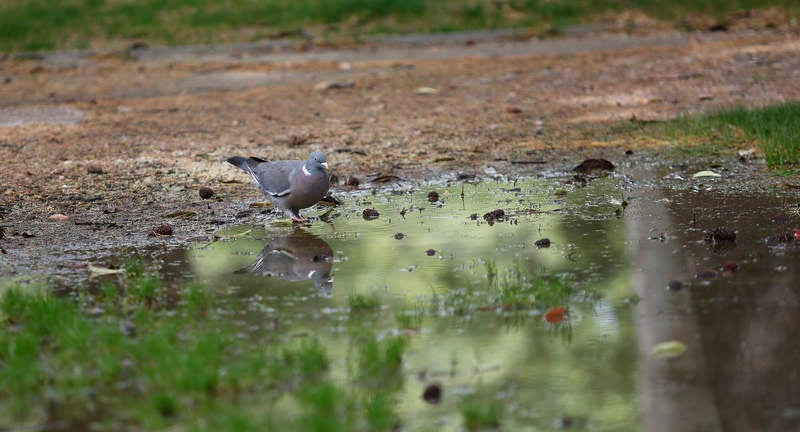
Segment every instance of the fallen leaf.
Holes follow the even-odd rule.
[[[251,233],[252,231],[252,229],[247,229],[245,230],[237,233],[233,233],[226,236],[228,238],[234,238],[243,237]]]
[[[753,148],[750,148],[750,149],[738,151],[738,155],[741,157],[754,156],[756,152],[757,151]]]
[[[322,81],[314,85],[314,90],[318,91],[323,92],[330,90],[337,89],[351,88],[355,87],[355,81],[345,81],[341,82],[333,81]]]
[[[707,170],[705,171],[699,171],[692,175],[693,178],[712,177],[722,177],[721,175],[717,173],[712,171]]]
[[[171,185],[162,185],[162,189],[167,192],[181,192],[185,190],[184,186],[175,184]]]
[[[651,353],[654,357],[661,358],[675,358],[680,356],[688,349],[686,345],[682,342],[675,340],[669,341],[660,343],[653,347]]]
[[[415,93],[419,95],[426,95],[437,94],[438,90],[435,88],[423,86],[424,87],[419,87],[415,89]]]
[[[88,264],[87,267],[90,273],[90,277],[100,276],[114,274],[119,274],[124,272],[124,269],[115,269],[100,267],[95,266],[91,264]]]
[[[383,175],[378,177],[377,177],[372,180],[372,183],[381,183],[396,182],[403,181],[400,177],[392,175]]]
[[[69,216],[63,214],[57,213],[59,214],[54,214],[48,217],[48,220],[55,221],[66,221],[70,220]]]
[[[178,210],[180,211],[175,211],[166,213],[161,216],[164,218],[180,218],[194,216],[196,215],[196,212],[191,210]]]
[[[565,308],[560,306],[556,306],[547,311],[544,316],[545,321],[552,324],[560,323],[564,318],[565,312],[566,312]]]

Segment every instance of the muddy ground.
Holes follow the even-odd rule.
[[[481,173],[489,167],[501,172],[534,175],[545,167],[569,168],[585,157],[620,158],[624,151],[666,144],[634,133],[612,134],[606,126],[621,122],[659,120],[733,104],[760,105],[800,99],[800,32],[795,28],[768,28],[715,32],[593,33],[547,39],[457,37],[449,40],[398,42],[337,49],[252,44],[221,47],[155,48],[136,46],[122,53],[54,53],[42,55],[6,55],[0,62],[0,221],[5,238],[0,239],[0,273],[57,272],[57,268],[72,268],[122,246],[167,245],[206,237],[222,224],[263,220],[262,209],[247,206],[262,199],[242,173],[222,161],[233,155],[255,155],[269,159],[304,158],[313,149],[323,149],[340,180],[350,175],[366,180],[381,174],[411,179],[454,172]],[[147,237],[149,232],[164,221],[173,226],[175,235],[168,238]],[[197,193],[200,186],[211,186],[216,196],[203,201]],[[65,214],[70,220],[50,221],[53,214]]]

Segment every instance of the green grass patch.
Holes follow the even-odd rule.
[[[178,44],[240,42],[291,34],[300,35],[299,29],[310,28],[323,35],[358,39],[361,34],[447,31],[523,27],[547,30],[569,24],[590,22],[605,14],[633,9],[655,18],[678,22],[688,17],[699,16],[720,19],[738,11],[771,7],[782,9],[787,20],[800,14],[800,6],[795,0],[712,0],[700,2],[688,0],[667,2],[651,0],[617,1],[585,0],[512,0],[506,1],[476,0],[245,0],[234,2],[219,0],[150,0],[128,1],[94,0],[66,0],[55,2],[44,0],[6,0],[0,4],[0,51],[24,51],[90,47],[94,45],[139,40],[154,44]]]
[[[75,298],[58,297],[44,292],[26,293],[12,286],[0,296],[0,403],[6,407],[0,414],[0,424],[22,425],[45,415],[44,408],[58,421],[81,422],[91,419],[97,429],[118,429],[120,420],[128,427],[156,430],[177,428],[193,430],[360,430],[394,430],[400,421],[392,410],[390,392],[398,386],[365,389],[335,385],[330,380],[330,358],[317,338],[274,339],[268,343],[256,342],[219,314],[220,305],[204,286],[193,282],[176,290],[180,298],[168,306],[158,300],[167,297],[157,275],[134,263],[119,287],[106,282],[95,294],[85,293]],[[387,376],[399,376],[406,341],[391,335],[380,340],[366,329],[353,338],[351,348],[357,355],[358,379],[384,383]],[[291,399],[298,410],[273,409],[269,401]]]
[[[373,311],[380,308],[381,304],[381,298],[375,293],[371,293],[367,295],[358,293],[350,293],[347,297],[348,305],[352,313],[353,312]]]
[[[522,271],[518,268],[508,269],[499,281],[497,289],[492,296],[493,304],[505,310],[531,309],[535,307],[542,308],[548,308],[553,306],[567,304],[573,289],[561,278],[539,273],[529,273]]]
[[[499,270],[494,263],[490,261],[487,265],[487,282],[470,281],[463,283],[462,287],[451,289],[441,293],[435,293],[431,298],[430,310],[436,315],[447,314],[445,315],[463,316],[478,311],[514,311],[549,308],[554,306],[567,304],[577,292],[562,278],[524,269],[518,265]],[[592,294],[587,291],[582,291],[581,294]]]
[[[464,423],[465,429],[469,431],[477,431],[487,429],[496,429],[500,427],[503,408],[499,401],[492,400],[468,399],[461,403],[460,409]]]
[[[388,381],[395,381],[402,367],[402,362],[406,344],[406,340],[399,336],[387,335],[379,339],[371,330],[363,328],[357,328],[351,331],[351,347],[355,350],[356,357],[354,378],[358,381],[369,385],[376,384],[384,385]]]
[[[800,119],[800,102],[792,102],[763,108],[732,108],[697,116],[688,116],[669,122],[652,126],[650,132],[675,139],[684,144],[691,144],[688,148],[697,147],[693,154],[717,153],[725,149],[746,147],[754,143],[758,145],[764,153],[767,165],[774,169],[797,167],[800,163]]]
[[[416,330],[420,329],[425,317],[425,313],[424,309],[419,308],[417,309],[410,309],[396,310],[394,313],[395,320],[399,329],[408,330]]]

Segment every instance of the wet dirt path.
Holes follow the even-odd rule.
[[[440,45],[410,46],[387,45],[345,50],[297,52],[264,52],[255,47],[173,50],[134,50],[121,55],[53,55],[30,59],[6,58],[0,62],[0,225],[2,229],[0,269],[4,274],[51,273],[58,266],[79,265],[99,252],[146,246],[164,247],[206,237],[221,225],[266,218],[247,204],[260,198],[244,178],[221,161],[235,153],[270,158],[304,158],[311,149],[323,148],[340,179],[352,174],[366,180],[378,174],[430,178],[445,172],[538,174],[544,160],[550,169],[567,169],[585,156],[620,158],[625,150],[662,144],[643,136],[595,136],[590,127],[633,118],[648,121],[734,104],[762,105],[800,98],[800,36],[789,30],[742,31],[723,33],[596,34],[582,37],[513,41],[494,40]],[[174,227],[174,237],[154,238],[147,234],[166,220]],[[206,184],[216,191],[212,200],[200,200],[198,189]],[[56,213],[70,217],[65,222],[47,219]]]

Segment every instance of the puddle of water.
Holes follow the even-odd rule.
[[[501,401],[508,410],[504,426],[514,429],[575,425],[591,430],[726,430],[737,424],[797,428],[800,377],[792,372],[800,356],[790,332],[800,321],[800,290],[797,286],[798,246],[764,239],[794,230],[798,217],[786,209],[792,199],[778,193],[758,194],[717,183],[686,181],[623,192],[621,178],[604,178],[581,189],[552,180],[468,184],[462,185],[431,184],[416,190],[352,197],[331,225],[321,223],[290,234],[288,229],[237,227],[231,233],[253,230],[242,238],[224,240],[189,252],[194,272],[234,291],[237,298],[259,295],[266,309],[251,315],[253,322],[286,319],[291,330],[321,335],[333,354],[346,345],[343,322],[352,293],[377,293],[384,306],[373,326],[385,333],[400,332],[393,314],[428,310],[403,360],[407,378],[399,397],[399,412],[409,428],[458,429],[458,401],[474,392]],[[568,322],[554,326],[543,321],[539,307],[515,312],[480,309],[459,310],[431,306],[433,296],[465,290],[484,302],[481,292],[491,291],[490,269],[500,274],[514,271],[541,272],[565,278],[574,289],[566,305],[570,310]],[[297,237],[314,239],[313,256],[334,253],[321,272],[335,275],[331,291],[319,290],[312,281],[294,282],[260,276],[231,274],[255,261],[265,243],[290,243]],[[674,361],[656,358],[649,352],[657,343],[679,339],[690,349]],[[435,407],[419,397],[430,382],[440,383],[447,397]],[[710,244],[706,234],[718,226],[737,231],[735,243]],[[490,226],[482,214],[502,208],[510,219]],[[378,220],[364,221],[361,211],[372,207],[380,213]],[[539,249],[534,243],[543,237],[551,240],[551,247]],[[670,280],[683,282],[683,290],[667,290]],[[429,203],[428,192],[437,191],[442,201]],[[736,264],[738,272],[722,271],[726,262]],[[338,370],[338,379],[347,381],[346,373]],[[560,199],[558,189],[568,192]]]
[[[256,343],[312,335],[320,339],[332,360],[331,377],[346,387],[352,380],[348,329],[356,323],[373,329],[380,338],[401,333],[408,336],[403,361],[403,381],[391,395],[405,430],[461,430],[461,402],[475,395],[483,402],[497,401],[505,408],[501,427],[508,430],[797,430],[800,426],[800,353],[792,334],[800,323],[800,288],[797,283],[800,250],[792,235],[800,223],[796,199],[789,192],[738,186],[737,179],[671,180],[636,184],[623,177],[603,177],[583,187],[557,179],[531,179],[467,184],[439,182],[412,188],[353,192],[331,216],[332,223],[318,222],[298,230],[285,225],[237,226],[218,231],[218,241],[161,255],[161,274],[178,282],[193,277],[204,282],[229,310],[225,313]],[[671,360],[652,356],[654,345],[677,340],[688,346],[684,354]],[[531,286],[544,274],[554,286],[553,292],[531,290],[503,298],[504,286]],[[736,242],[708,242],[709,231],[724,227],[736,232]],[[542,316],[555,304],[568,310],[564,322],[549,324]],[[440,386],[444,393],[439,404],[428,404],[421,396],[432,383]],[[357,299],[377,299],[377,310],[356,312]],[[489,225],[483,214],[502,208],[507,218]],[[376,220],[364,220],[363,211],[369,208],[381,214]],[[536,241],[549,238],[551,247],[537,248]],[[440,196],[435,203],[427,198],[433,190]]]

